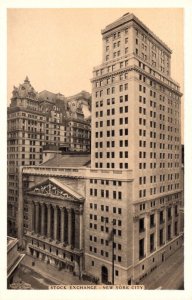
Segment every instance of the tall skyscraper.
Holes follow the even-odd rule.
[[[113,281],[113,275],[115,283],[135,283],[160,264],[182,244],[182,236],[179,231],[179,209],[182,191],[181,172],[180,105],[181,94],[179,84],[171,78],[171,49],[135,16],[128,13],[106,27],[102,32],[103,54],[103,63],[93,69],[92,88],[92,143],[90,179],[88,184],[85,208],[86,221],[85,226],[85,269],[99,278],[101,282],[105,283]]]

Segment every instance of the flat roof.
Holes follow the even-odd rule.
[[[57,155],[53,158],[40,165],[41,166],[46,167],[67,167],[65,168],[74,167],[80,167],[87,166],[91,161],[91,155],[86,153],[81,154],[81,155],[77,153],[78,154],[74,153],[75,154],[63,154],[65,155],[59,154],[55,154]]]
[[[153,38],[163,47],[171,54],[172,52],[172,50],[157,36],[140,20],[132,13],[127,13],[115,21],[106,26],[101,32],[102,34],[106,34],[106,33],[127,23],[133,21],[140,27],[149,35]]]

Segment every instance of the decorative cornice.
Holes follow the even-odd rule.
[[[141,68],[140,69],[137,65],[133,65],[122,69],[116,70],[115,70],[109,74],[105,74],[92,78],[91,81],[93,83],[96,81],[103,79],[107,79],[113,76],[121,74],[126,72],[135,71],[139,73],[141,73],[150,79],[161,85],[165,87],[170,91],[175,93],[181,97],[183,94],[179,91],[171,87],[167,84]],[[165,77],[164,75],[160,74],[162,76],[172,83],[176,85],[178,84],[174,83],[171,79]],[[152,68],[145,62],[144,62],[147,67]],[[134,58],[138,59],[135,55]],[[156,71],[154,72],[158,73],[158,71]],[[102,89],[102,87],[100,87],[98,88]],[[161,93],[163,93],[162,90]]]
[[[110,36],[115,32],[116,32],[119,27],[121,31],[127,28],[133,27],[137,28],[142,31],[149,37],[155,40],[163,50],[169,53],[170,54],[172,53],[171,49],[157,36],[141,21],[133,14],[131,13],[127,13],[117,20],[108,25],[101,31],[102,35],[105,35],[105,37],[109,37]]]

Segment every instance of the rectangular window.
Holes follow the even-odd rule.
[[[169,207],[167,211],[168,220],[172,219],[171,218],[171,207]]]
[[[120,107],[119,110],[120,113],[123,113],[123,107]]]
[[[153,214],[151,215],[150,216],[150,228],[154,227],[155,225],[154,218],[154,214]]]
[[[178,222],[175,222],[175,229],[174,227],[175,231],[175,235],[179,234],[178,233]]]
[[[175,209],[175,216],[178,216],[178,206],[176,204]]]
[[[125,95],[125,101],[128,101],[128,95]]]
[[[122,136],[123,136],[123,129],[120,129],[119,131],[119,135]]]
[[[155,250],[154,247],[154,233],[153,233],[151,234],[150,235],[150,252],[153,252]]]
[[[160,246],[163,245],[163,229],[160,229],[159,234],[159,240]]]
[[[139,231],[140,233],[144,231],[145,231],[144,224],[144,218],[140,218],[142,219],[139,219]]]
[[[139,259],[145,258],[144,257],[144,238],[140,240],[139,241]]]
[[[161,224],[164,222],[163,215],[163,211],[160,211],[159,217],[160,221],[160,225]]]
[[[123,96],[120,96],[119,101],[121,104],[123,101]]]
[[[171,238],[171,225],[168,225],[168,229],[167,227],[168,230],[167,235],[167,239],[170,240]]]

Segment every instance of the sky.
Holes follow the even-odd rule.
[[[8,9],[8,16],[7,20],[8,28],[8,97],[10,99],[13,86],[23,82],[24,78],[28,75],[31,82],[35,89],[40,92],[45,89],[54,92],[60,92],[67,96],[77,93],[82,90],[86,90],[91,92],[91,86],[92,68],[102,62],[102,43],[101,30],[107,25],[120,17],[125,13],[132,12],[142,21],[173,50],[172,59],[172,77],[183,86],[183,22],[182,9],[111,9],[107,9]]]
[[[10,103],[13,87],[22,83],[27,75],[36,91],[48,90],[54,93],[60,92],[66,96],[71,96],[83,90],[91,92],[91,81],[93,67],[102,63],[102,42],[101,29],[128,12],[133,13],[162,40],[172,49],[171,77],[181,85],[181,91],[183,91],[183,10],[173,8],[143,9],[113,8],[92,8],[55,9],[51,8],[47,9],[30,8],[24,9],[16,8],[18,9],[8,9],[7,18],[7,87],[8,103]]]

